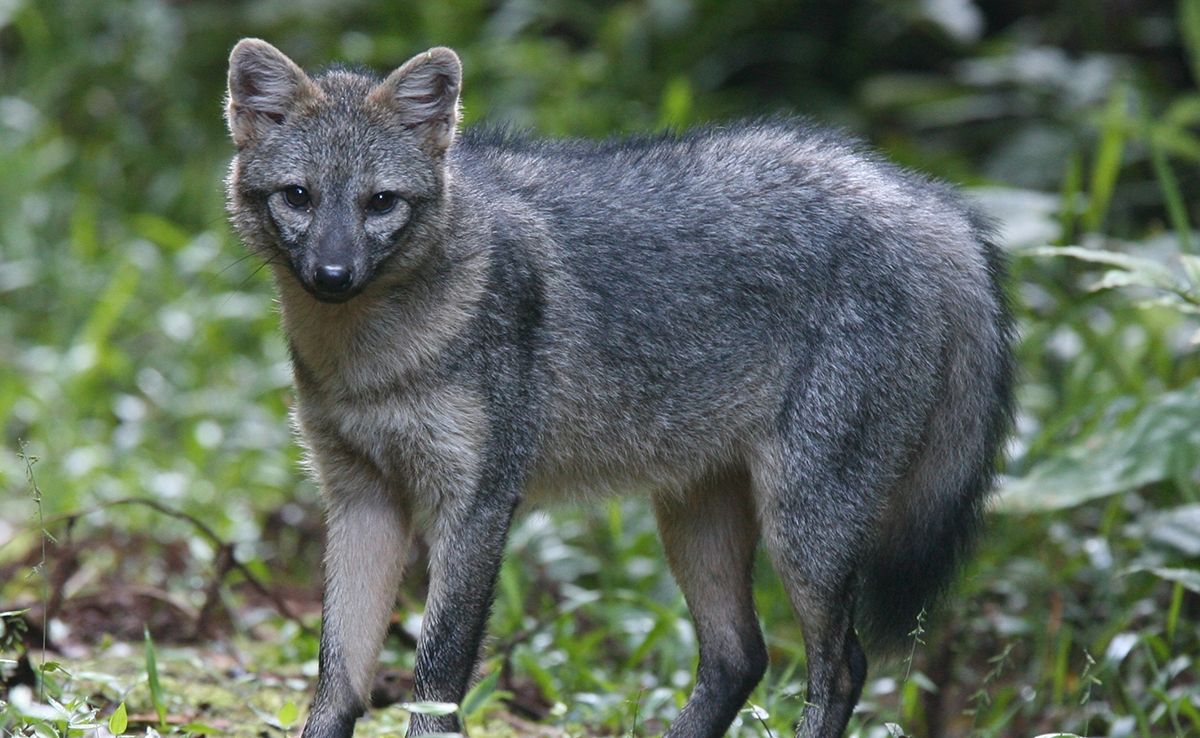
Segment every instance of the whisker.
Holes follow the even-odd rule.
[[[261,271],[266,267],[277,262],[276,261],[277,254],[273,254],[249,274],[235,289],[241,289]]]
[[[278,254],[273,254],[265,260],[249,275],[233,289],[229,291],[224,302],[222,303],[222,307],[226,306],[233,297],[236,292],[240,290],[264,268],[273,263]],[[251,254],[238,260],[235,264],[245,260],[255,254]]]
[[[229,270],[256,255],[253,251],[240,257],[220,270],[216,274],[207,275],[206,279],[201,283],[205,289],[210,288],[216,280],[219,277]]]

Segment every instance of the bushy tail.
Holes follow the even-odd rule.
[[[1009,428],[1012,411],[1011,321],[1003,288],[1003,258],[997,247],[985,245],[991,277],[993,305],[981,307],[977,313],[963,313],[961,301],[946,313],[957,317],[948,335],[942,400],[930,416],[919,460],[892,492],[891,501],[872,556],[867,562],[858,609],[861,636],[872,650],[893,654],[909,643],[922,612],[932,606],[974,547],[1002,445]]]

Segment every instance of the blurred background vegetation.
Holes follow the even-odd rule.
[[[808,115],[863,137],[903,164],[957,182],[1003,225],[1020,332],[1021,404],[1001,495],[981,554],[943,612],[932,615],[909,660],[875,671],[852,729],[863,736],[916,735],[1031,735],[1060,730],[1092,735],[1200,735],[1200,382],[1197,342],[1200,262],[1190,257],[1200,210],[1200,0],[251,0],[0,0],[0,610],[31,604],[49,616],[52,643],[96,645],[104,634],[138,638],[145,619],[158,639],[182,638],[177,615],[138,609],[133,624],[86,620],[84,603],[103,604],[128,581],[149,583],[198,610],[224,605],[229,631],[279,644],[265,666],[311,665],[316,641],[247,593],[247,576],[258,576],[315,626],[320,530],[316,491],[300,474],[288,424],[289,372],[266,279],[231,237],[224,220],[222,179],[232,151],[220,116],[227,52],[241,36],[265,37],[308,69],[346,62],[386,72],[429,45],[452,45],[464,58],[464,120],[527,127],[551,136],[605,136],[781,112]],[[518,524],[502,578],[489,665],[515,712],[578,732],[654,732],[678,713],[694,667],[694,639],[641,502],[623,501],[603,509],[532,515]],[[803,706],[801,636],[764,561],[758,602],[771,639],[772,672],[734,734],[787,735]],[[404,671],[420,602],[421,577],[415,576],[385,660]],[[128,496],[151,498],[208,524],[218,539],[145,506],[97,507]],[[41,567],[40,518],[55,537]],[[69,527],[55,516],[84,511]]]

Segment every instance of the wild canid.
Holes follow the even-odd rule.
[[[810,683],[802,736],[840,736],[864,684],[867,664],[856,627],[870,644],[893,645],[904,637],[971,547],[1007,424],[1011,393],[1010,329],[1001,284],[1002,261],[988,226],[946,188],[880,160],[839,136],[790,120],[748,122],[684,133],[601,142],[542,140],[500,132],[457,132],[461,66],[455,52],[439,47],[420,54],[382,80],[339,68],[311,78],[271,44],[247,38],[231,52],[227,119],[237,151],[228,181],[229,210],[237,233],[271,266],[293,363],[299,427],[327,503],[328,543],[319,683],[304,732],[305,738],[347,738],[362,713],[408,547],[418,534],[429,544],[431,584],[417,653],[414,699],[459,702],[473,677],[510,521],[519,506],[557,497],[640,490],[650,495],[668,562],[694,618],[701,654],[694,690],[668,737],[721,736],[765,671],[767,657],[751,594],[752,557],[760,539],[783,582],[804,631]],[[456,716],[413,715],[409,735],[458,730]]]

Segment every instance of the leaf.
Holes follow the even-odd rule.
[[[458,710],[458,705],[454,703],[433,701],[403,702],[399,706],[403,709],[413,713],[438,717],[452,714]]]
[[[1200,594],[1200,570],[1177,568],[1166,568],[1137,567],[1129,569],[1126,573],[1148,572],[1162,579],[1176,583],[1195,593]]]
[[[1188,314],[1200,312],[1200,258],[1187,254],[1174,254],[1180,260],[1189,282],[1180,281],[1167,266],[1157,261],[1114,251],[1067,246],[1063,247],[1040,247],[1020,252],[1026,255],[1036,257],[1054,257],[1065,256],[1088,262],[1120,267],[1108,271],[1088,289],[1093,291],[1124,287],[1143,287],[1162,291],[1166,294],[1136,303],[1140,308],[1164,306]],[[1181,241],[1191,242],[1185,236],[1181,236]]]
[[[1152,276],[1145,273],[1120,270],[1109,270],[1100,279],[1089,287],[1089,291],[1097,291],[1114,288],[1136,286],[1156,288],[1160,288]]]
[[[59,732],[55,727],[44,721],[36,719],[28,720],[34,725],[34,734],[40,738],[60,738]]]
[[[1177,290],[1180,286],[1178,281],[1166,266],[1155,260],[1134,256],[1121,252],[1072,246],[1056,247],[1047,246],[1025,250],[1020,253],[1036,257],[1056,257],[1065,256],[1092,263],[1098,263],[1113,266],[1128,272],[1140,274],[1162,289]]]
[[[278,721],[285,727],[290,725],[296,721],[299,713],[298,709],[294,701],[289,700],[281,707],[277,714]]]
[[[126,705],[123,701],[109,718],[108,725],[109,731],[115,735],[119,735],[125,732],[128,722]]]
[[[1149,515],[1131,528],[1136,531],[1139,538],[1172,548],[1189,557],[1200,557],[1200,504],[1187,504]]]
[[[1191,281],[1194,293],[1200,294],[1200,256],[1190,255],[1192,254],[1180,253],[1178,257],[1183,266],[1189,280]]]
[[[223,730],[203,723],[197,723],[193,722],[180,726],[179,731],[183,733],[191,733],[203,735],[214,735],[223,733]]]
[[[1131,490],[1191,473],[1200,463],[1200,380],[1195,380],[1185,388],[1160,395],[1145,405],[1126,427],[1100,431],[1069,446],[1058,453],[1035,464],[1024,477],[1003,480],[995,505],[998,512],[1025,513],[1069,508],[1091,500]]]
[[[1184,314],[1200,314],[1200,306],[1176,293],[1167,293],[1156,297],[1135,301],[1135,307],[1146,309],[1164,307]]]
[[[473,714],[484,706],[495,693],[501,669],[494,669],[491,673],[472,687],[464,698],[461,711],[464,718]]]

